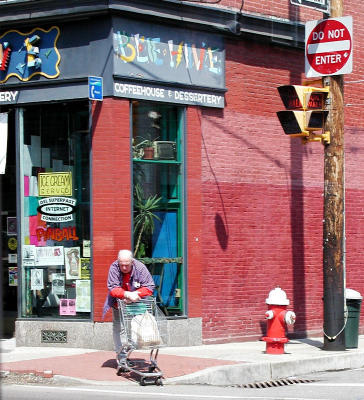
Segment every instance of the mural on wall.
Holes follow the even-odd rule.
[[[147,79],[162,82],[169,82],[208,87],[223,88],[225,83],[224,79],[225,71],[225,52],[223,39],[215,35],[199,32],[182,30],[177,28],[173,29],[158,25],[148,24],[141,22],[116,19],[114,26],[113,42],[114,52],[114,65],[116,73],[131,78]]]
[[[59,52],[56,46],[57,40],[60,34],[59,28],[53,25],[48,31],[41,28],[36,28],[31,31],[26,33],[22,33],[16,30],[11,30],[6,32],[0,36],[0,83],[6,82],[11,76],[15,76],[21,81],[28,81],[38,74],[48,78],[55,78],[59,76],[60,72],[58,67],[61,59]]]

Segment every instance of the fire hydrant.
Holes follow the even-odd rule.
[[[266,300],[266,304],[268,304],[268,310],[265,314],[265,318],[267,319],[267,336],[261,339],[266,342],[266,354],[284,354],[284,344],[288,342],[288,339],[285,334],[286,325],[294,325],[296,318],[294,311],[286,311],[288,304],[289,306],[289,301],[284,290],[278,287],[270,291],[268,298]]]

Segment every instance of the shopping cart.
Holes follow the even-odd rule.
[[[125,359],[125,357],[118,361],[117,375],[121,375],[129,372],[137,374],[140,378],[140,384],[145,385],[148,383],[153,383],[157,385],[162,385],[163,372],[159,368],[157,364],[157,359],[160,347],[167,344],[167,319],[157,305],[155,298],[147,298],[134,303],[127,303],[123,300],[117,299],[119,313],[121,326],[121,339],[123,348],[122,352],[127,354]],[[150,349],[149,364],[143,360],[139,361],[135,359],[131,360],[130,356],[133,351],[139,349],[146,349]]]

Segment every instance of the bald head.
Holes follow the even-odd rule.
[[[118,254],[118,258],[119,260],[122,259],[131,261],[131,260],[133,256],[132,252],[129,250],[120,250]]]
[[[122,273],[128,273],[131,271],[132,265],[132,252],[129,250],[120,250],[118,254],[118,261],[120,269]]]

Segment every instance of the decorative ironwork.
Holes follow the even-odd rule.
[[[67,331],[44,330],[43,330],[41,332],[41,342],[44,343],[67,343]]]

